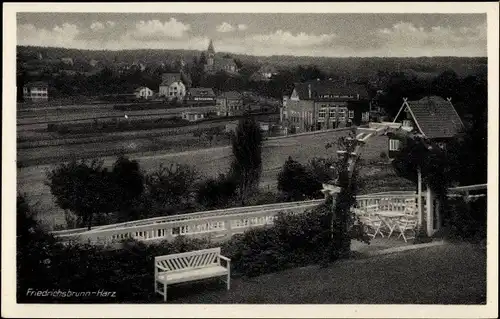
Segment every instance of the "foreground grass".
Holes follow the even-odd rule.
[[[220,281],[216,280],[174,286],[169,289],[169,303],[260,303],[281,304],[288,303],[311,304],[463,304],[484,304],[486,300],[486,251],[474,245],[466,244],[447,244],[433,247],[364,259],[343,261],[333,264],[327,268],[311,267],[299,268],[249,279],[244,278],[232,280],[232,287],[230,291],[225,291],[225,285]],[[158,297],[158,303],[163,301]]]

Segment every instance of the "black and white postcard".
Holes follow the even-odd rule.
[[[498,316],[498,209],[498,3],[161,3],[4,3],[2,174],[2,317],[242,317],[485,318]]]

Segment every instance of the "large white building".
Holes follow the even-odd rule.
[[[162,75],[162,82],[159,87],[159,96],[165,97],[169,100],[173,100],[175,97],[179,100],[183,100],[186,95],[186,86],[182,80],[182,76],[181,73],[166,73]]]
[[[23,96],[25,101],[40,102],[47,101],[48,99],[48,85],[46,82],[38,81],[39,82],[35,82],[27,83],[23,88]]]

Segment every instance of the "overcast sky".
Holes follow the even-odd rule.
[[[188,49],[205,50],[211,37],[216,51],[260,55],[284,55],[341,57],[350,56],[389,56],[393,57],[424,56],[487,56],[486,43],[486,14],[299,14],[231,14],[113,13],[17,13],[17,45],[52,46],[85,49]]]

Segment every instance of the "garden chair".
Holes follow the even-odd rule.
[[[392,204],[390,200],[386,198],[381,198],[379,202],[379,209],[381,210],[388,211],[392,210]]]
[[[402,236],[404,240],[406,243],[408,239],[414,239],[416,235],[417,225],[418,227],[418,222],[416,218],[414,217],[404,216],[399,219],[397,223],[397,227],[400,233],[401,234],[398,236],[398,240]],[[412,235],[408,237],[404,234],[407,232],[411,232],[413,234]]]
[[[418,211],[416,203],[414,199],[409,199],[411,200],[405,200],[404,214],[409,217],[411,217],[416,218],[418,214]]]
[[[373,238],[375,238],[379,233],[384,239],[385,235],[382,231],[384,224],[380,218],[376,214],[378,211],[378,205],[370,205],[365,208],[365,213],[359,216],[360,221],[369,229],[367,230],[373,230],[373,233],[367,232],[367,235]]]

